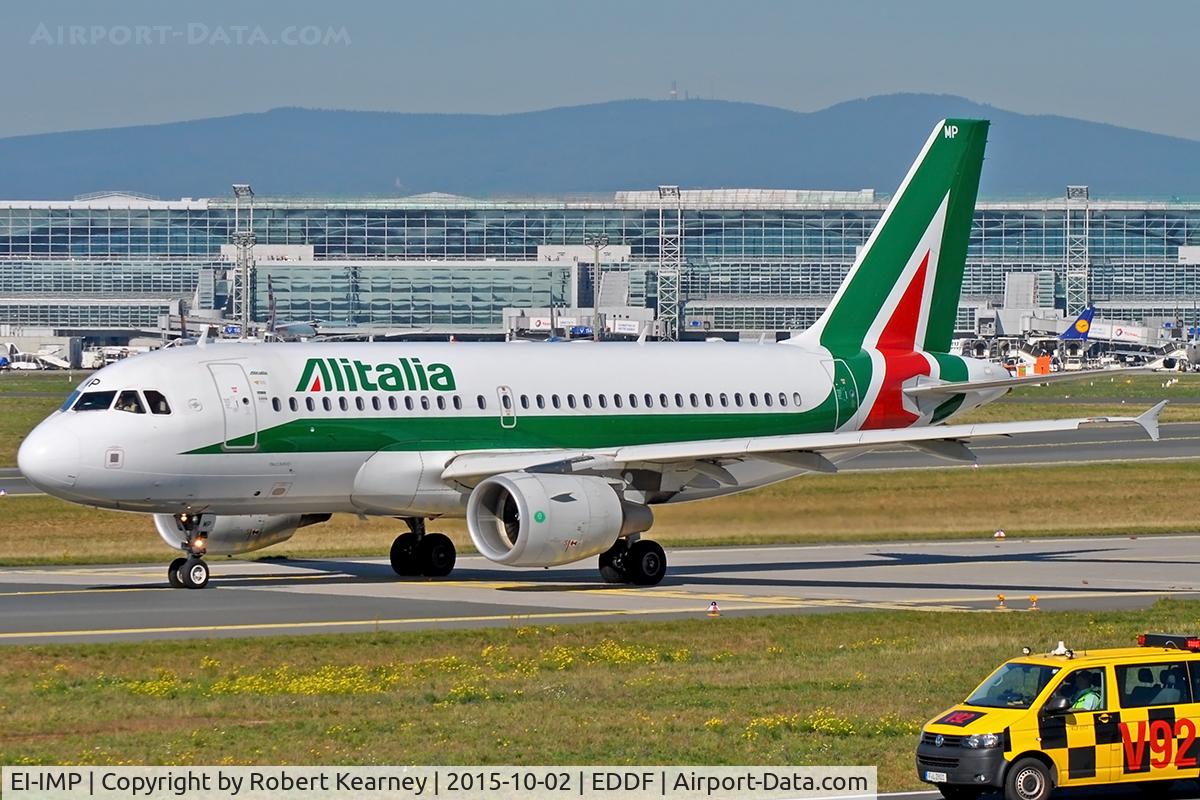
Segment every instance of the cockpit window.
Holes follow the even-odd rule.
[[[66,411],[71,408],[80,395],[81,394],[79,390],[75,390],[69,395],[60,408],[60,411]]]
[[[78,411],[106,410],[111,406],[116,395],[116,391],[97,391],[83,393],[72,409]]]
[[[151,413],[165,415],[172,413],[170,407],[164,395],[156,390],[146,390],[144,393],[147,404]]]
[[[125,390],[120,393],[116,405],[116,410],[139,414],[145,413],[145,409],[137,392],[132,390]]]

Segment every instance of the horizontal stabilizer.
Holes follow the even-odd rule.
[[[949,396],[994,389],[1012,388],[1094,378],[1120,378],[1135,374],[1142,374],[1154,371],[1147,368],[1077,371],[980,381],[950,382],[922,381],[903,390],[907,395],[914,397],[934,395],[941,396]]]

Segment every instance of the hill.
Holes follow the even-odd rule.
[[[1200,184],[1200,142],[1057,116],[1018,114],[952,96],[901,94],[854,100],[808,114],[748,103],[705,100],[673,101],[629,100],[508,115],[430,114],[280,108],[264,112],[165,124],[0,138],[0,198],[62,199],[86,192],[115,188],[141,191],[167,198],[228,195],[232,182],[247,181],[268,195],[395,196],[434,191],[480,196],[607,192],[673,183],[689,187],[747,187],[894,190],[934,122],[946,116],[984,117],[993,121],[981,192],[985,197],[1061,196],[1067,183],[1089,183],[1095,197],[1195,195]]]

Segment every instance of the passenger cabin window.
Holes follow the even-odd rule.
[[[667,394],[663,393],[659,395],[660,405],[663,408],[669,408],[669,398]],[[679,399],[679,394],[675,396]]]
[[[710,408],[714,406],[713,395],[710,393],[705,393],[704,398],[706,406]]]
[[[674,394],[675,405],[677,408],[681,408],[684,406],[684,402],[683,395],[679,393]],[[692,404],[695,405],[695,401],[696,395],[691,395],[692,400]]]
[[[545,409],[545,400],[542,395],[538,394],[535,398],[535,402],[538,409]]]
[[[412,396],[405,396],[404,401],[405,409],[410,412],[414,410],[414,404]]]
[[[590,394],[585,394],[582,396],[582,400],[584,408],[588,409],[592,408],[592,400]]]
[[[365,403],[364,398],[358,395],[355,399],[355,406],[358,411],[365,411]]]
[[[315,405],[314,398],[310,397],[305,397],[305,403],[306,407],[309,412],[315,411]]]
[[[780,406],[786,407],[788,405],[786,393],[780,392],[778,396]]]
[[[348,411],[348,402],[347,398],[343,396],[338,398],[338,402],[340,410],[344,411]]]
[[[758,407],[758,401],[757,394],[752,392],[748,396],[749,403],[751,407]]]
[[[734,402],[737,407],[742,407],[743,403],[743,397],[741,393],[734,393]]]
[[[772,395],[768,392],[763,394],[763,401],[765,406],[770,407],[773,405],[773,399]]]
[[[428,396],[421,396],[420,401],[421,408],[426,411],[430,411],[430,402]]]
[[[443,411],[446,410],[446,398],[439,394],[436,398],[436,402],[438,409]]]
[[[486,410],[486,398],[482,395],[477,395],[476,402],[479,410]]]
[[[607,408],[607,396],[603,394],[599,394],[597,397],[597,401],[600,408]]]
[[[332,411],[332,400],[328,397],[322,397],[322,405],[325,411]]]
[[[530,406],[529,401],[529,397],[523,393],[519,398],[519,402],[522,409],[528,409]]]
[[[614,407],[618,408],[622,408],[622,397],[618,394],[613,394],[613,403]]]
[[[720,393],[719,398],[721,407],[728,407],[729,403],[728,397],[726,393]]]
[[[381,411],[381,402],[379,396],[372,396],[371,400],[372,404],[373,410],[377,411]]]
[[[145,390],[144,395],[151,414],[170,415],[171,411],[169,404],[163,394],[155,390]]]
[[[389,410],[394,411],[398,411],[398,403],[397,399],[394,395],[387,398]]]
[[[289,409],[293,412],[298,411],[298,403],[296,397],[291,397],[288,402],[289,404]]]
[[[1116,675],[1121,697],[1121,707],[1131,708],[1192,703],[1192,689],[1188,676],[1188,666],[1182,662],[1162,663],[1116,666]]]
[[[652,395],[648,393],[644,395],[644,403],[646,408],[652,408],[654,404],[654,400]],[[663,395],[664,402],[661,404],[665,405],[665,395]]]
[[[280,399],[276,397],[273,397],[271,403],[272,401],[272,407],[275,412],[281,411],[282,407]]]
[[[636,395],[632,393],[629,396],[629,408],[637,408],[638,404],[638,399]]]
[[[801,396],[798,392],[794,392],[792,397],[794,405],[799,408],[802,405],[801,400]]]
[[[117,399],[116,406],[116,410],[137,414],[141,414],[145,413],[145,409],[137,391],[127,390],[121,392]]]
[[[463,405],[461,399],[458,395],[454,395],[452,399],[453,406],[455,410],[462,410]]]
[[[568,407],[571,409],[576,409],[576,397],[572,394],[568,394],[566,397]]]
[[[106,410],[110,408],[116,395],[116,391],[98,391],[84,393],[75,404],[73,411],[79,411]]]
[[[551,401],[552,405],[555,409],[559,409],[561,407],[560,402],[560,397],[556,394],[551,395]]]

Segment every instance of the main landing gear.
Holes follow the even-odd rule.
[[[599,556],[599,569],[602,577],[608,583],[630,583],[635,585],[650,586],[659,584],[666,573],[667,562],[664,550],[659,544],[651,540],[629,537],[618,539],[611,548]]]
[[[180,524],[187,533],[188,539],[181,547],[187,555],[173,560],[168,567],[168,581],[172,588],[202,589],[208,585],[210,574],[209,568],[203,557],[207,548],[207,532],[211,527],[211,518],[208,527],[202,527],[202,515],[180,514],[178,518]]]
[[[429,577],[444,577],[450,574],[456,562],[456,550],[452,541],[442,533],[425,533],[425,519],[405,518],[409,531],[396,537],[391,547],[390,554],[391,565],[396,574],[407,577],[422,575]]]

